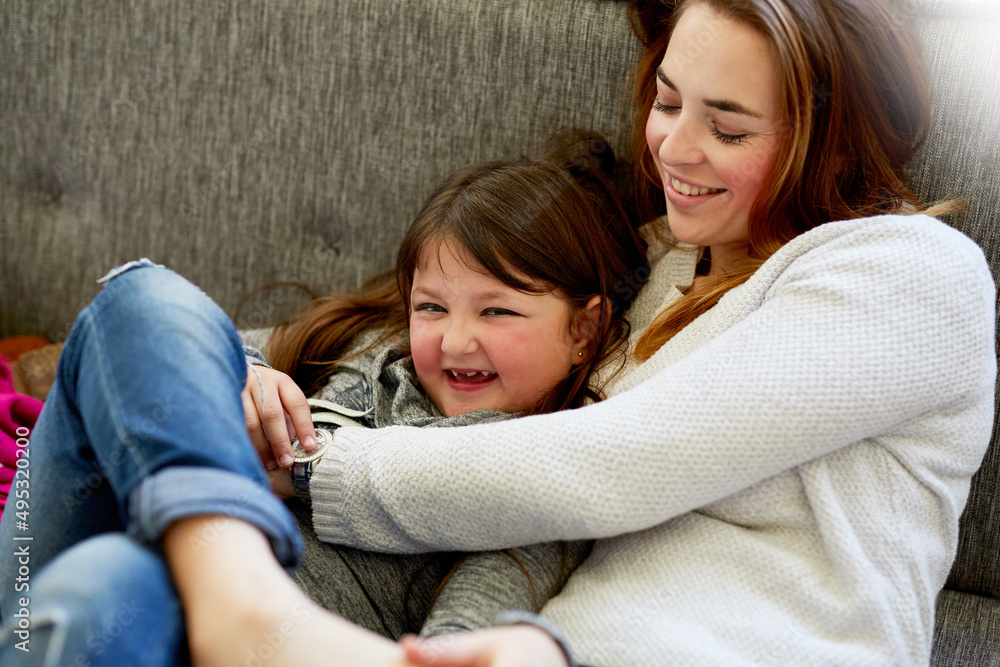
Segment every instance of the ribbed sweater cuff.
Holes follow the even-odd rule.
[[[568,641],[559,627],[551,621],[537,614],[521,610],[506,610],[499,613],[494,621],[497,626],[523,624],[532,625],[546,632],[558,645],[563,652],[570,667],[582,667],[573,657]]]
[[[350,533],[345,519],[343,479],[344,468],[350,453],[356,448],[350,437],[350,431],[363,431],[363,429],[339,428],[335,433],[332,443],[316,467],[310,480],[309,489],[315,531],[320,540],[340,544],[351,544]]]

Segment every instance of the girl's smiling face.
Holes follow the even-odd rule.
[[[672,34],[666,53],[657,71],[657,94],[646,127],[646,139],[664,186],[670,229],[680,241],[711,247],[711,276],[736,267],[748,256],[748,219],[750,210],[774,161],[779,147],[779,66],[771,45],[763,35],[698,3],[686,5]]]
[[[567,301],[552,293],[536,294],[525,293],[506,285],[480,267],[454,243],[442,242],[424,248],[413,277],[410,299],[409,334],[415,372],[423,388],[444,416],[449,417],[481,409],[509,412],[523,411],[533,406],[567,376],[588,341],[573,334],[573,310]]]

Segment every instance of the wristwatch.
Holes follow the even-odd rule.
[[[332,430],[316,428],[315,430],[317,445],[311,452],[306,452],[296,437],[291,443],[294,462],[290,469],[292,485],[297,496],[301,498],[309,498],[309,482],[315,466],[332,443],[334,435]]]

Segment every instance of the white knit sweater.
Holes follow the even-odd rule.
[[[994,285],[981,251],[970,239],[927,216],[887,217],[826,224],[791,241],[754,275],[642,364],[630,366],[609,400],[574,411],[453,429],[342,430],[312,480],[315,526],[322,539],[396,553],[451,549],[492,549],[557,539],[604,538],[542,614],[563,627],[580,662],[595,666],[695,665],[917,665],[929,662],[935,599],[953,561],[959,516],[990,437],[995,383]],[[630,313],[638,330],[693,276],[693,252],[652,247],[653,275]]]

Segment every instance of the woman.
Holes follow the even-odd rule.
[[[672,8],[653,1],[632,6],[647,51],[638,71],[641,141],[648,145],[638,190],[667,221],[650,227],[652,276],[631,310],[635,360],[605,402],[576,411],[447,433],[381,432],[376,445],[360,433],[339,438],[339,457],[320,469],[318,484],[343,501],[323,506],[322,537],[354,545],[402,550],[494,547],[544,536],[599,538],[592,554],[541,614],[564,630],[579,661],[594,665],[697,664],[928,664],[935,602],[954,557],[959,514],[990,437],[995,374],[993,282],[978,247],[952,229],[914,212],[921,206],[902,182],[902,168],[927,132],[927,94],[915,40],[895,3],[824,0],[690,0]],[[460,639],[453,661],[446,646],[410,645],[408,655],[422,664],[500,664],[503,642],[494,633]],[[443,460],[461,468],[457,440],[481,470],[445,485]],[[467,507],[489,507],[491,517],[518,517],[476,529]],[[698,246],[701,253],[658,242],[656,235]],[[433,513],[423,515],[419,499],[433,490]],[[439,661],[420,658],[433,647]]]

